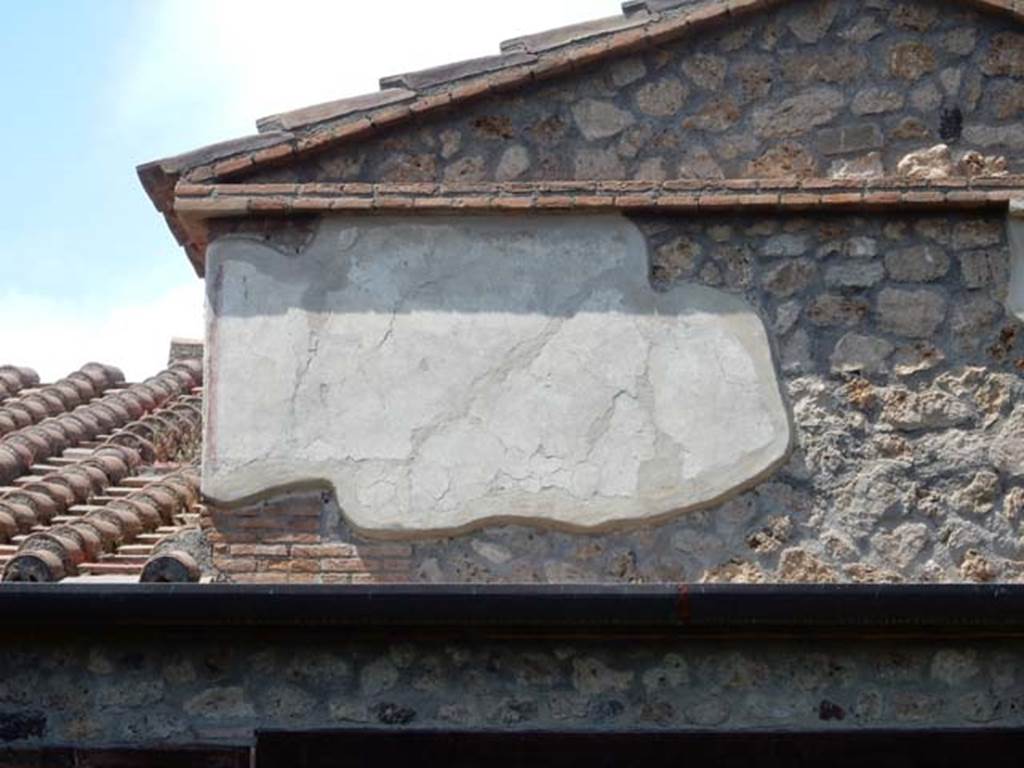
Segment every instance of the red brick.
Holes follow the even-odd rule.
[[[318,558],[325,557],[349,557],[356,556],[357,553],[354,545],[345,543],[334,543],[330,544],[304,545],[295,545],[291,547],[290,554],[294,557],[314,557]]]
[[[242,573],[257,572],[257,566],[255,558],[244,558],[224,557],[214,556],[214,568],[226,573]]]
[[[252,155],[245,155],[220,161],[212,165],[213,169],[214,175],[218,177],[233,174],[250,168],[253,164],[253,159]]]
[[[697,209],[699,204],[700,195],[696,194],[663,194],[657,198],[656,205],[660,207],[678,209]]]
[[[536,207],[542,209],[569,209],[573,207],[574,202],[572,197],[561,195],[552,195],[541,195],[537,198]]]
[[[614,200],[615,206],[619,208],[647,208],[656,206],[656,196],[651,192],[650,194],[638,194],[617,196]]]
[[[780,195],[780,204],[785,207],[813,207],[820,204],[820,196],[812,193],[784,193]]]
[[[822,194],[822,205],[833,205],[837,206],[856,205],[862,204],[863,200],[863,193],[857,192],[842,193]]]
[[[497,197],[493,199],[493,207],[500,209],[517,210],[528,209],[534,207],[534,200],[530,197]]]

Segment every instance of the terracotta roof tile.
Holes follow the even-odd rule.
[[[111,380],[123,379],[115,369],[93,365],[84,367],[74,379],[81,386],[59,406],[65,410],[0,437],[0,504],[0,560],[6,581],[58,581],[67,576],[108,574],[141,575],[154,542],[136,540],[150,533],[165,537],[195,523],[199,500],[199,472],[194,462],[201,435],[201,401],[202,365],[197,359],[177,360],[158,375],[137,384],[112,386]]]

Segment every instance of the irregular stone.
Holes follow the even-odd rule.
[[[263,691],[259,697],[259,707],[261,712],[275,722],[300,720],[307,716],[316,706],[316,698],[302,689],[292,685],[274,685]]]
[[[788,142],[769,148],[759,157],[751,161],[747,167],[747,178],[804,178],[816,176],[818,169],[818,164],[814,156],[799,144]]]
[[[959,94],[963,76],[963,70],[959,68],[948,68],[941,71],[939,76],[940,82],[946,95],[954,99]]]
[[[678,171],[679,178],[724,179],[724,172],[715,160],[712,154],[702,145],[697,144],[687,147],[682,153],[682,157]]]
[[[574,658],[572,679],[574,688],[579,692],[585,695],[594,695],[614,691],[624,691],[629,689],[633,682],[635,674],[632,670],[616,670],[609,667],[602,661],[594,657]]]
[[[917,342],[911,345],[898,347],[895,351],[892,360],[893,370],[898,376],[905,377],[933,369],[944,362],[946,357],[942,350],[927,342]]]
[[[906,249],[889,252],[885,257],[885,266],[891,279],[902,282],[929,282],[937,280],[947,274],[951,265],[951,260],[945,251],[933,245],[921,245]]]
[[[854,326],[862,322],[869,312],[869,306],[865,300],[831,294],[824,294],[813,299],[807,310],[808,319],[815,325],[823,327],[838,326]]]
[[[764,56],[747,56],[735,62],[732,66],[730,81],[736,84],[740,100],[745,104],[766,97],[771,90],[774,79],[774,60]]]
[[[938,109],[942,104],[943,97],[937,86],[933,83],[929,81],[915,88],[911,93],[911,103],[916,110],[920,112],[930,113]]]
[[[930,46],[921,42],[904,42],[893,46],[889,55],[889,61],[890,71],[893,76],[910,81],[914,81],[936,69],[937,61],[934,49]]]
[[[519,178],[530,169],[530,157],[528,149],[522,145],[513,145],[503,152],[495,173],[497,181],[511,181]]]
[[[946,703],[940,696],[924,693],[905,691],[898,691],[893,694],[892,705],[892,712],[895,719],[901,722],[934,722],[940,717]]]
[[[982,60],[981,69],[984,74],[991,76],[1005,76],[1017,78],[1024,78],[1024,34],[1009,32],[1002,32],[994,36]]]
[[[841,338],[837,344],[830,360],[832,373],[853,373],[858,372],[867,374],[882,373],[886,370],[886,361],[894,350],[893,345],[883,339],[852,333],[848,333]]]
[[[825,124],[833,120],[845,103],[845,98],[839,90],[829,87],[818,87],[784,100],[779,105],[759,107],[754,110],[751,118],[754,132],[763,138],[783,138],[804,134],[808,129]]]
[[[961,156],[957,163],[957,167],[961,174],[969,178],[982,177],[1003,177],[1008,175],[1008,165],[1006,157],[993,155],[985,156],[976,151],[968,151]]]
[[[880,292],[877,303],[877,312],[880,326],[887,331],[912,338],[929,338],[936,332],[945,320],[947,305],[947,301],[942,294],[928,290],[909,290],[886,288]]]
[[[574,163],[575,171],[575,178],[583,180],[611,180],[620,179],[625,176],[625,168],[621,159],[614,149],[588,148],[582,148],[576,151]]]
[[[681,110],[687,95],[687,89],[678,78],[667,76],[654,82],[646,84],[637,91],[635,101],[639,110],[645,114],[656,117],[669,117],[675,115]]]
[[[971,295],[967,300],[959,302],[955,305],[951,325],[952,332],[960,348],[965,351],[978,351],[993,341],[996,334],[995,326],[1004,316],[1003,305],[984,295]]]
[[[818,132],[818,143],[822,152],[828,155],[853,153],[883,147],[884,139],[878,126],[874,124],[862,124],[839,128],[822,130]]]
[[[807,5],[803,10],[792,17],[788,23],[789,29],[802,43],[809,44],[818,42],[832,26],[839,12],[839,3],[835,0],[819,0],[819,2]]]
[[[1014,123],[1007,125],[996,126],[971,123],[964,128],[963,137],[968,142],[982,147],[1003,146],[1013,150],[1019,150],[1024,149],[1024,126],[1019,123]]]
[[[912,140],[929,138],[932,134],[929,128],[919,118],[908,117],[901,120],[894,130],[892,135],[896,138],[902,140]]]
[[[875,86],[871,86],[861,90],[855,96],[851,105],[851,111],[857,115],[868,115],[881,114],[898,110],[903,108],[906,99],[901,91],[894,89]]]
[[[976,413],[970,405],[950,394],[937,390],[916,392],[900,388],[892,388],[885,391],[882,398],[882,412],[880,418],[898,429],[910,432],[954,427],[971,423]]]
[[[643,78],[647,73],[647,68],[641,57],[637,56],[634,56],[623,59],[618,59],[610,66],[610,73],[613,84],[618,88],[624,87]]]
[[[755,31],[751,25],[741,25],[725,31],[719,38],[719,47],[723,52],[732,53],[748,45]]]
[[[655,267],[660,277],[671,282],[683,276],[690,276],[695,272],[699,265],[703,250],[702,246],[695,240],[684,237],[678,237],[658,248],[655,255]]]
[[[513,557],[513,553],[507,548],[492,542],[481,541],[474,539],[469,546],[481,557],[485,560],[494,565],[502,565],[510,561]]]
[[[395,153],[390,155],[382,165],[379,172],[382,181],[399,183],[406,182],[427,182],[436,180],[437,172],[437,162],[434,156],[429,154],[419,154]]]
[[[448,160],[458,153],[462,145],[462,136],[461,132],[455,129],[447,129],[441,133],[440,137],[441,143],[441,154],[443,159]]]
[[[878,533],[871,540],[872,548],[885,563],[904,573],[930,544],[930,532],[927,526],[921,523],[906,523],[898,527],[890,533]]]
[[[270,349],[282,360],[253,397],[210,402],[218,449],[204,465],[206,494],[221,503],[319,478],[333,485],[345,517],[359,528],[399,536],[477,528],[499,519],[586,530],[680,512],[730,493],[786,460],[791,437],[766,331],[753,307],[737,297],[692,283],[657,292],[650,285],[647,241],[635,224],[620,216],[526,217],[328,218],[300,258],[286,262],[272,246],[246,238],[220,237],[210,248],[207,267],[216,278],[215,319],[225,349]],[[252,392],[247,373],[222,360],[221,392]],[[699,409],[691,397],[666,396],[683,390],[705,398]],[[274,317],[273,334],[258,318]],[[330,418],[298,418],[304,413],[330,414]]]
[[[727,60],[721,57],[713,54],[697,53],[683,60],[682,65],[682,70],[691,81],[700,88],[711,91],[717,91],[724,85],[727,68]]]
[[[1005,237],[1004,223],[996,219],[988,218],[969,218],[957,222],[953,229],[953,247],[958,250],[984,248],[1003,244]]]
[[[739,106],[731,96],[723,96],[708,101],[701,107],[700,111],[684,120],[682,126],[688,130],[702,130],[712,132],[722,132],[727,130],[738,122],[743,117]]]
[[[787,261],[766,270],[763,279],[763,287],[774,296],[781,298],[787,298],[803,290],[813,282],[817,275],[817,265],[809,259],[796,259]]]
[[[227,720],[254,716],[254,710],[243,688],[235,686],[209,688],[195,695],[184,703],[183,708],[186,713],[193,716],[211,720]]]
[[[868,66],[867,57],[860,51],[841,46],[824,53],[815,52],[802,55],[785,56],[781,63],[784,79],[797,84],[806,84],[817,82],[836,84],[853,82],[860,78]]]
[[[645,159],[639,164],[633,178],[638,180],[663,181],[668,178],[668,172],[666,168],[664,159],[659,157]]]
[[[999,577],[999,569],[992,561],[976,550],[968,550],[965,555],[960,567],[961,577],[966,580],[981,583],[991,582]]]
[[[812,583],[817,584],[834,583],[838,580],[837,575],[833,568],[802,548],[792,548],[784,551],[780,557],[780,562],[778,570],[778,578],[785,583]]]
[[[882,264],[876,261],[868,261],[849,261],[829,266],[826,272],[825,279],[826,285],[831,288],[870,288],[881,282],[885,275],[885,271]]]
[[[889,15],[889,22],[894,26],[918,32],[925,32],[934,25],[938,17],[938,9],[934,7],[915,3],[901,3],[893,8]]]
[[[992,441],[990,446],[989,453],[992,464],[1007,476],[1013,478],[1019,478],[1024,477],[1024,417],[1024,406],[1018,406],[1003,423],[999,431]]]
[[[451,163],[445,169],[443,178],[446,183],[454,183],[461,182],[470,183],[483,181],[486,177],[486,162],[482,156],[476,155],[474,156],[467,156]]]
[[[1004,251],[996,250],[977,250],[960,252],[960,266],[961,278],[965,287],[972,289],[994,286],[1003,286],[1009,282],[1010,274],[1009,265]]]
[[[991,471],[985,470],[975,474],[970,484],[954,494],[952,500],[955,506],[970,514],[979,515],[985,515],[991,512],[998,498],[1001,488],[999,476]]]
[[[936,652],[931,665],[931,677],[936,680],[950,687],[958,686],[968,682],[981,672],[977,653],[971,650],[963,651],[952,649],[947,649]]]
[[[399,678],[399,671],[391,660],[382,657],[366,665],[360,673],[360,689],[363,695],[369,697],[375,696],[394,687]]]
[[[762,252],[764,256],[772,258],[787,258],[800,256],[806,253],[809,247],[808,237],[802,235],[784,234],[772,237],[763,242]]]
[[[897,164],[897,171],[900,176],[911,179],[920,180],[939,180],[951,177],[954,173],[954,168],[951,152],[948,146],[943,143],[930,148],[909,153]]]
[[[999,120],[1006,120],[1016,117],[1024,112],[1024,83],[1016,81],[1002,81],[994,84],[990,89],[995,115]]]
[[[722,583],[753,584],[764,583],[768,581],[768,576],[755,564],[745,561],[734,560],[711,569],[705,572],[700,579],[700,583]]]
[[[851,180],[876,178],[885,176],[885,170],[880,152],[871,152],[861,157],[849,159],[838,159],[832,162],[829,169],[829,178],[836,179],[847,179]]]
[[[600,101],[592,99],[586,99],[573,106],[572,112],[574,120],[579,130],[588,141],[593,141],[607,138],[617,135],[637,121],[632,114],[619,108],[610,102]]]
[[[943,46],[949,52],[961,56],[967,56],[973,52],[977,44],[978,30],[973,27],[960,27],[946,33],[943,38]]]

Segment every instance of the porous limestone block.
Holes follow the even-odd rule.
[[[785,461],[792,433],[763,322],[744,300],[707,287],[687,284],[662,293],[651,288],[646,241],[633,223],[618,215],[526,217],[334,217],[325,219],[305,247],[287,249],[238,234],[213,242],[208,257],[209,332],[204,491],[216,503],[230,505],[298,484],[329,483],[350,523],[366,533],[394,537],[452,532],[503,521],[522,521],[584,531],[636,523],[710,504],[752,485]]]

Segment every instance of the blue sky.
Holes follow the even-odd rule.
[[[7,108],[0,124],[0,145],[6,149],[0,208],[0,361],[33,366],[47,379],[57,378],[92,358],[121,365],[132,379],[150,375],[162,366],[170,337],[202,335],[202,286],[135,178],[136,164],[254,131],[255,119],[266,114],[374,90],[380,76],[496,52],[500,39],[619,12],[617,0],[519,0],[509,3],[464,0],[392,0],[384,6],[349,0],[292,0],[284,6],[263,0],[37,0],[5,3],[0,35],[0,69]]]

